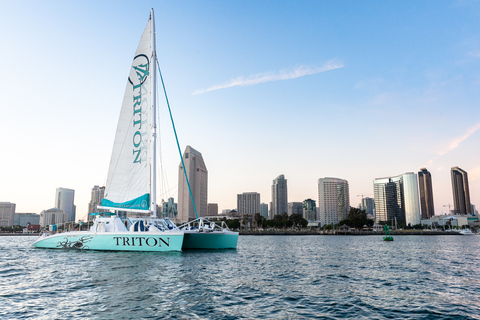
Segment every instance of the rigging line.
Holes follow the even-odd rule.
[[[168,199],[168,198],[173,196],[171,196],[172,190],[174,190],[178,185],[175,186],[169,189],[164,190],[161,194],[162,195],[157,196],[157,200],[159,198]]]
[[[173,129],[175,136],[178,149],[181,160],[184,173],[187,184],[192,202],[196,218],[197,220],[198,218],[197,211],[190,186],[188,177],[186,171],[183,158],[180,147],[174,123],[172,114],[167,95],[161,71],[158,61],[159,60],[156,60],[159,73],[164,92],[169,113],[172,124]]]
[[[165,195],[167,189],[168,191],[169,187],[168,180],[163,164],[162,151],[162,142],[160,126],[157,126],[157,132],[158,140],[157,138],[158,150],[158,156],[160,164],[160,170],[159,172],[157,171],[158,178],[161,182],[161,189],[163,190],[162,194]],[[160,112],[157,112],[157,122],[159,125],[160,121]],[[156,195],[157,200],[163,196]],[[157,100],[157,111],[158,109],[158,102]],[[158,90],[158,82],[157,84],[157,92]]]

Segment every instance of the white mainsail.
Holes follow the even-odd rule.
[[[109,208],[130,211],[144,210],[148,211],[150,207],[152,187],[152,165],[154,152],[153,148],[154,122],[152,90],[153,74],[155,69],[154,60],[154,35],[152,31],[153,12],[152,13],[139,43],[130,71],[119,119],[108,173],[104,199],[100,208]]]

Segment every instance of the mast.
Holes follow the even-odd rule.
[[[155,26],[154,11],[152,7],[150,16],[151,20],[151,34],[152,56],[151,63],[152,81],[152,86],[151,91],[152,97],[153,119],[153,127],[152,131],[153,137],[153,149],[152,172],[153,178],[152,176],[151,194],[152,198],[151,203],[151,217],[156,217],[157,213],[156,190],[156,154],[157,124],[156,96],[156,58]]]

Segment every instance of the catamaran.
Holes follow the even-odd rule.
[[[129,251],[181,251],[185,234],[168,219],[157,219],[156,214],[156,141],[157,137],[156,96],[156,59],[154,14],[152,8],[149,20],[140,41],[130,70],[116,133],[105,190],[105,196],[98,209],[115,211],[117,214],[99,213],[95,219],[92,227],[87,231],[74,231],[58,233],[50,232],[43,233],[33,245],[38,248],[81,249],[88,250]]]
[[[224,222],[219,225],[202,217],[198,217],[196,212],[197,219],[189,222],[179,228],[169,218],[159,219],[156,215],[156,160],[157,118],[156,93],[157,89],[155,68],[157,65],[182,163],[183,159],[180,148],[167,95],[156,56],[154,14],[152,8],[148,23],[142,36],[131,67],[116,133],[105,190],[105,197],[97,208],[103,210],[113,211],[117,213],[99,213],[89,231],[75,231],[60,233],[43,233],[33,246],[40,248],[66,248],[121,251],[179,251],[183,249],[236,249],[239,233],[229,230]],[[195,206],[186,171],[184,172],[194,207]]]

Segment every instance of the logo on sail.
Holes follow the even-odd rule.
[[[132,140],[133,144],[133,163],[142,163],[142,158],[145,159],[145,155],[142,156],[142,149],[146,149],[145,139],[147,134],[147,130],[146,125],[142,128],[142,124],[146,124],[146,110],[148,105],[148,87],[146,87],[147,81],[149,77],[149,68],[150,64],[147,56],[143,54],[139,54],[134,59],[129,77],[129,81],[132,85],[133,95],[133,122],[134,132]]]

